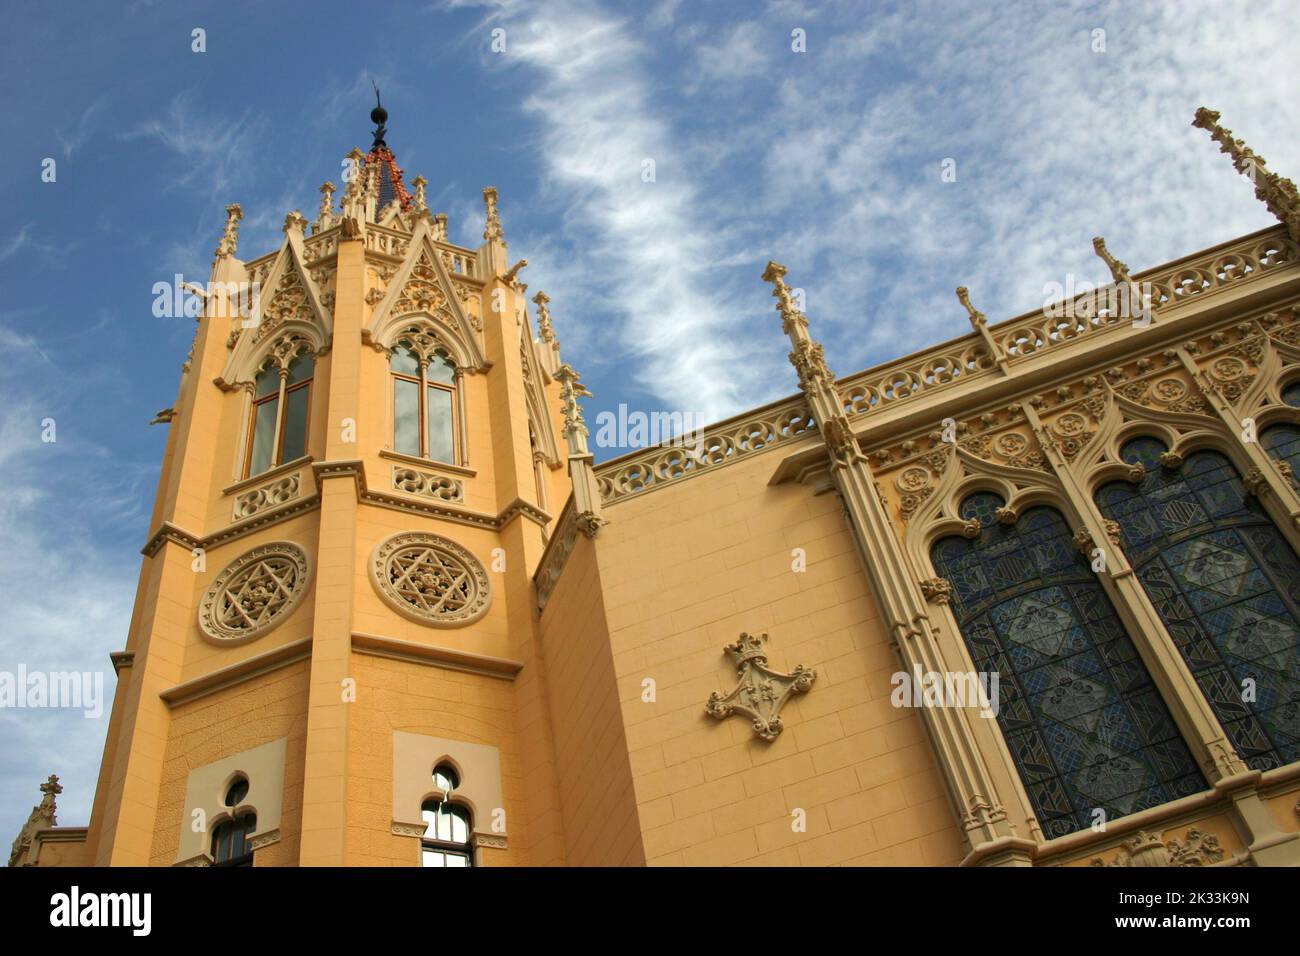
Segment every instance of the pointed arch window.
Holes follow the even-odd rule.
[[[295,342],[272,351],[255,377],[244,473],[246,477],[251,477],[306,454],[312,383],[316,363],[309,345],[304,342]]]
[[[456,424],[458,420],[458,377],[455,363],[443,347],[432,347],[428,336],[416,335],[397,340],[391,353],[390,368],[393,385],[394,430],[393,447],[398,452],[446,463],[457,463],[459,448]]]
[[[1147,472],[1140,483],[1115,482],[1102,487],[1095,496],[1101,512],[1121,525],[1126,553],[1148,595],[1241,758],[1253,769],[1266,770],[1300,759],[1300,560],[1253,496],[1248,495],[1240,476],[1226,456],[1209,450],[1190,454],[1178,468],[1161,467],[1160,457],[1168,448],[1156,438],[1141,436],[1120,449],[1125,462],[1143,464]]]
[[[224,867],[252,866],[254,852],[249,839],[256,830],[256,814],[250,810],[215,825],[213,830],[211,852],[214,865]],[[248,780],[240,775],[228,787],[224,801],[225,805],[233,809],[247,796],[249,789]]]
[[[1028,509],[1011,527],[997,521],[996,514],[1005,502],[993,493],[977,493],[961,503],[961,517],[979,519],[978,538],[948,537],[935,542],[931,552],[933,567],[952,584],[952,609],[977,671],[999,674],[998,722],[1046,839],[1058,837],[1093,825],[1097,808],[1111,820],[1209,788],[1103,588],[1075,546],[1061,513],[1045,506]]]
[[[421,839],[421,866],[437,868],[465,868],[473,865],[471,813],[466,806],[452,802],[453,793],[459,785],[459,777],[450,765],[444,763],[435,767],[432,775],[434,787],[444,795],[425,800],[422,806],[422,818],[427,827]]]

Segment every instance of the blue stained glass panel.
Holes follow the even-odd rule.
[[[1253,769],[1268,770],[1300,759],[1300,560],[1254,498],[1248,495],[1237,471],[1223,455],[1209,451],[1195,452],[1177,469],[1160,467],[1159,456],[1166,447],[1155,438],[1138,438],[1120,450],[1125,461],[1141,461],[1148,469],[1141,484],[1113,483],[1098,490],[1097,503],[1102,513],[1120,523],[1125,548],[1139,579],[1240,756]],[[1300,429],[1285,424],[1264,430],[1260,442],[1279,458],[1300,452]]]
[[[1044,832],[1050,840],[1092,825],[1097,808],[1110,820],[1208,788],[1138,654],[1088,563],[1076,552],[1068,526],[1057,511],[1043,506],[1027,510],[1012,527],[996,522],[996,511],[1005,504],[996,494],[982,493],[968,497],[959,509],[963,518],[978,518],[982,529],[976,540],[950,536],[932,546],[934,570],[952,583],[952,608],[977,670],[999,674],[998,722]]]

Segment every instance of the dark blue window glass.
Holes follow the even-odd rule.
[[[1223,455],[1208,451],[1193,453],[1176,469],[1162,468],[1157,460],[1166,447],[1155,438],[1138,438],[1120,451],[1126,461],[1143,463],[1148,471],[1141,484],[1115,483],[1101,488],[1096,496],[1101,511],[1121,526],[1125,551],[1147,593],[1240,756],[1252,768],[1266,770],[1300,758],[1300,561],[1254,498],[1248,495],[1237,471]]]
[[[935,571],[952,583],[952,607],[977,670],[999,674],[999,724],[1046,837],[1055,838],[1092,825],[1096,808],[1111,820],[1209,788],[1088,561],[1075,550],[1068,526],[1058,511],[1045,507],[1029,508],[1012,527],[997,523],[994,514],[1004,503],[996,494],[979,493],[962,503],[962,518],[978,518],[982,527],[977,539],[950,537],[937,542],[931,551]]]
[[[1300,380],[1290,384],[1282,390],[1281,395],[1283,402],[1288,405],[1295,407],[1300,407]]]
[[[1260,441],[1264,448],[1275,458],[1289,464],[1295,474],[1300,474],[1300,426],[1287,423],[1270,426],[1260,433]]]

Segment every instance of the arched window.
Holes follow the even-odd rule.
[[[297,459],[305,454],[310,408],[310,392],[314,369],[314,359],[308,345],[301,343],[288,355],[278,351],[268,357],[254,380],[254,394],[245,471],[246,477],[254,476],[280,464]]]
[[[1237,471],[1223,455],[1206,450],[1189,455],[1179,468],[1162,468],[1160,457],[1167,447],[1155,438],[1144,437],[1128,442],[1120,452],[1125,461],[1144,465],[1147,473],[1139,485],[1116,481],[1096,493],[1100,511],[1120,524],[1127,554],[1143,586],[1240,756],[1253,769],[1267,770],[1300,758],[1300,561],[1253,496],[1249,496]]]
[[[473,865],[473,854],[471,842],[471,816],[468,808],[452,802],[452,795],[459,783],[459,777],[449,764],[439,764],[433,771],[433,786],[445,795],[441,798],[434,797],[423,802],[422,818],[427,826],[421,840],[421,865],[425,867],[469,867]]]
[[[1295,474],[1300,475],[1300,425],[1289,423],[1270,425],[1259,434],[1260,443],[1273,457],[1290,465]],[[1281,397],[1286,404],[1295,407],[1300,407],[1300,381],[1289,385],[1282,390]]]
[[[225,820],[214,827],[211,845],[212,858],[215,866],[232,867],[253,865],[253,850],[249,840],[256,829],[256,815],[249,810],[230,819]],[[247,795],[249,788],[247,778],[240,776],[235,779],[228,788],[224,803],[233,810]]]
[[[1208,788],[1159,693],[1088,562],[1076,551],[1068,527],[1059,512],[1046,506],[1029,509],[1010,527],[995,520],[1003,499],[991,493],[977,493],[961,504],[961,517],[980,520],[978,538],[947,537],[932,546],[932,565],[952,585],[952,609],[978,672],[999,674],[997,720],[1046,838],[1056,838],[1094,824],[1098,808],[1111,820]]]
[[[448,463],[456,463],[457,445],[456,431],[457,409],[456,365],[443,348],[428,348],[431,340],[424,334],[398,340],[391,352],[390,364],[393,381],[394,449],[402,453]]]

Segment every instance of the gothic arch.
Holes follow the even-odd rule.
[[[290,232],[267,276],[267,289],[261,292],[252,315],[247,318],[233,317],[232,348],[225,367],[215,383],[224,390],[250,385],[260,363],[283,334],[293,332],[304,335],[312,341],[315,356],[327,353],[332,337],[332,313],[322,306],[318,285],[303,264],[300,234]]]
[[[415,320],[429,323],[452,352],[458,367],[470,372],[484,371],[489,367],[473,323],[462,308],[440,251],[433,243],[429,223],[421,217],[409,244],[406,258],[392,278],[362,330],[362,339],[381,351],[391,348],[391,341],[405,324]]]

